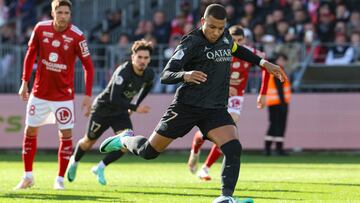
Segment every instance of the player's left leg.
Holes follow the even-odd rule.
[[[207,137],[219,146],[224,155],[224,158],[221,175],[222,183],[222,196],[232,196],[238,179],[240,168],[240,159],[242,148],[238,138],[237,131],[236,127],[231,125],[226,125],[213,129],[208,132]]]
[[[206,137],[219,146],[224,156],[221,175],[222,189],[221,196],[228,197],[232,197],[234,192],[237,181],[239,176],[240,168],[240,158],[242,150],[242,147],[240,143],[237,129],[235,124],[229,113],[225,110],[218,109],[220,110],[210,111],[203,120],[199,123],[199,127],[202,132],[206,133]],[[219,200],[223,199],[221,198],[215,201]]]
[[[70,129],[61,129],[63,130],[59,130],[59,135],[60,141],[58,153],[58,175],[55,180],[54,187],[54,189],[62,190],[65,189],[64,186],[64,177],[72,152],[72,130]]]
[[[105,185],[107,184],[105,176],[105,168],[110,164],[120,159],[127,151],[128,150],[123,149],[121,150],[111,152],[102,159],[97,165],[92,167],[91,171],[96,175],[98,181],[101,185]],[[128,121],[129,122],[125,122],[124,119],[120,119],[115,122],[119,125],[112,125],[113,131],[114,129],[115,134],[120,134],[123,130],[124,129],[130,129],[132,128],[132,124],[129,118]],[[128,123],[126,126],[127,127],[121,127],[124,126],[124,123]],[[120,124],[120,128],[119,126]]]
[[[198,172],[197,175],[200,179],[207,181],[211,180],[211,178],[209,174],[210,170],[210,168],[218,159],[222,154],[221,150],[220,149],[217,145],[213,144],[213,145],[204,164]],[[235,123],[239,122],[241,110],[243,105],[243,97],[233,97],[230,99],[229,99],[229,103],[228,111],[230,114],[234,122]],[[241,105],[236,106],[232,105],[233,106],[229,105],[232,104],[236,103],[236,102],[230,102],[232,98],[232,101],[235,99],[241,100]]]
[[[52,102],[50,104],[51,111],[54,113],[58,127],[59,131],[58,133],[60,142],[58,152],[58,175],[55,180],[54,189],[62,190],[66,188],[64,188],[64,178],[67,167],[72,154],[72,130],[74,126],[75,118],[74,107],[74,103],[72,99],[68,101]]]

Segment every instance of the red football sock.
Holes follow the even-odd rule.
[[[24,165],[25,172],[31,172],[33,168],[33,164],[35,156],[37,149],[37,138],[36,134],[34,137],[26,137],[26,135],[25,135],[23,140],[22,153],[22,158]]]
[[[69,138],[65,139],[60,139],[60,144],[58,152],[58,170],[59,168],[58,176],[64,177],[69,161],[70,158],[72,154],[72,138]]]
[[[205,164],[209,169],[212,165],[212,164],[216,162],[218,158],[222,155],[222,153],[218,146],[214,144],[212,147],[210,152],[206,160]]]
[[[201,147],[205,141],[205,140],[202,139],[202,133],[199,131],[197,131],[194,136],[192,144],[192,151],[196,154],[198,153]]]

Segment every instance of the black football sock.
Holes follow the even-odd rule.
[[[239,176],[240,168],[240,159],[242,148],[241,144],[240,144],[239,140],[232,140],[222,145],[220,148],[224,155],[224,157],[222,165],[222,171],[221,175],[222,183],[222,195],[225,196],[232,196]]]
[[[124,139],[123,140],[124,143],[123,143],[128,150],[135,155],[139,156],[147,160],[154,159],[160,154],[160,153],[155,150],[150,144],[146,138],[142,136],[135,136],[133,137],[127,137]]]
[[[122,157],[125,153],[120,150],[119,151],[115,151],[111,152],[102,160],[103,162],[106,166],[111,163],[114,162]]]
[[[276,142],[276,151],[280,153],[283,152],[283,142]]]
[[[86,152],[87,151],[83,151],[85,150],[81,149],[80,145],[80,141],[79,141],[76,146],[75,150],[74,151],[74,159],[76,162],[80,161],[82,157],[83,157]]]
[[[272,141],[270,141],[266,140],[265,143],[265,154],[267,155],[271,155],[271,151]]]

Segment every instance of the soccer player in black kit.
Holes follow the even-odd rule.
[[[195,125],[199,128],[206,139],[210,140],[219,146],[224,156],[221,178],[222,182],[222,194],[213,202],[234,202],[235,200],[232,196],[238,179],[240,167],[240,157],[242,149],[237,131],[236,126],[227,110],[227,105],[229,92],[230,66],[232,55],[238,58],[263,67],[282,81],[286,80],[286,76],[280,67],[261,58],[245,48],[234,43],[225,25],[226,21],[226,12],[224,6],[217,4],[212,4],[207,7],[201,22],[201,27],[192,31],[183,37],[172,57],[167,64],[161,76],[161,82],[167,84],[182,83],[176,92],[175,98],[161,119],[154,131],[148,139],[142,136],[134,136],[133,131],[127,130],[115,136],[107,138],[100,146],[100,152],[105,153],[122,149],[127,149],[132,153],[145,159],[155,159],[174,139],[185,136]]]
[[[97,140],[110,126],[117,135],[125,129],[132,129],[132,125],[129,112],[147,113],[150,109],[147,105],[139,105],[149,92],[153,84],[154,74],[152,70],[147,68],[151,58],[152,47],[150,43],[144,40],[134,41],[132,49],[131,61],[123,63],[114,72],[110,81],[107,86],[97,97],[93,103],[90,117],[87,128],[87,132],[83,138],[79,140],[69,163],[67,171],[67,177],[70,182],[74,181],[78,163],[86,151],[90,150]],[[117,160],[123,155],[126,150],[119,150],[110,153],[96,166],[92,167],[92,171],[97,177],[98,182],[103,185],[107,185],[104,173],[105,166]]]

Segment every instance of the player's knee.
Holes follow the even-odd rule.
[[[95,142],[95,141],[90,140],[86,138],[84,138],[80,140],[80,146],[82,150],[86,151],[90,150]]]
[[[70,129],[67,129],[63,130],[59,130],[59,138],[62,139],[71,139],[72,137],[72,130]]]
[[[24,131],[24,135],[27,137],[36,137],[38,130],[38,128],[27,126],[26,126]]]
[[[235,139],[236,140],[232,140],[224,144],[220,147],[221,149],[221,150],[225,156],[226,157],[239,158],[240,160],[240,156],[242,151],[242,146],[239,140]]]
[[[147,141],[144,146],[146,146],[143,148],[145,149],[140,152],[140,156],[147,160],[149,160],[157,158],[159,156],[160,152],[156,151],[150,144],[148,141]]]

